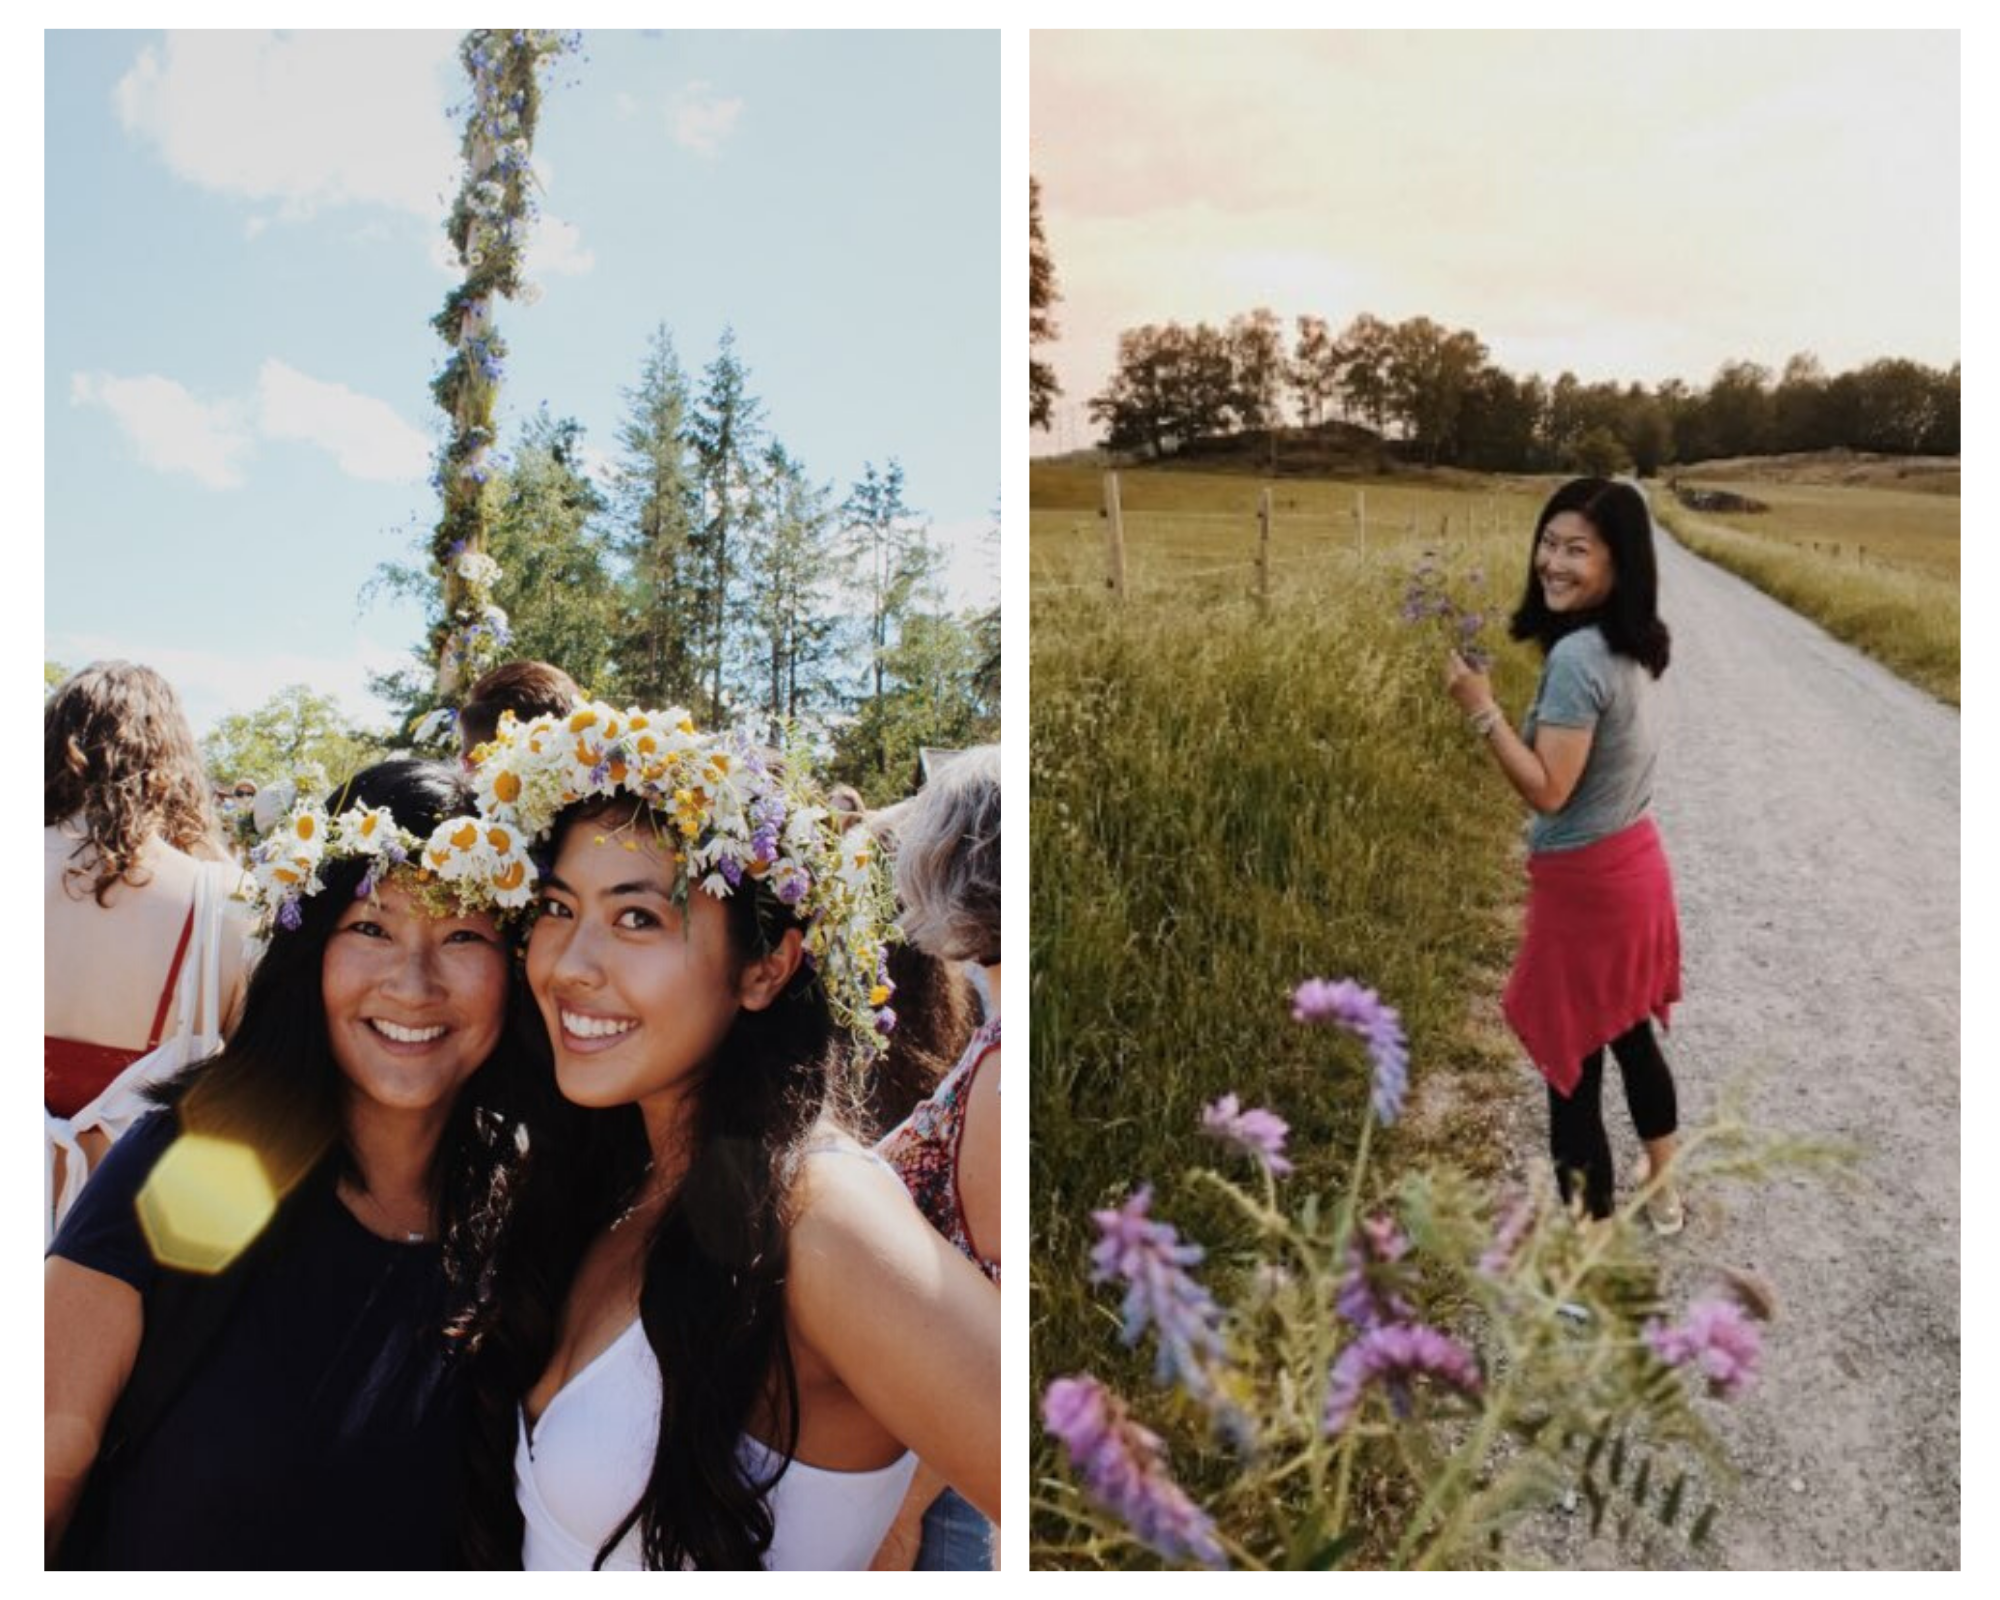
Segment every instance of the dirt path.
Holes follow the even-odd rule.
[[[1782,1310],[1767,1334],[1764,1376],[1750,1396],[1711,1415],[1743,1477],[1707,1559],[1728,1569],[1957,1568],[1960,1558],[1959,716],[1734,578],[1661,537],[1662,609],[1674,631],[1674,663],[1661,683],[1668,715],[1655,807],[1678,882],[1687,996],[1667,1043],[1687,1126],[1700,1125],[1726,1085],[1741,1082],[1758,1128],[1848,1141],[1862,1151],[1850,1186],[1786,1174],[1764,1184],[1690,1194],[1687,1232],[1659,1245],[1676,1299],[1702,1291],[1722,1265],[1750,1266],[1776,1287]],[[1543,1559],[1568,1567],[1621,1565],[1616,1550],[1582,1537],[1581,1520],[1552,1513],[1524,1534]],[[1523,1164],[1545,1160],[1542,1098],[1524,1090],[1514,1132]],[[1637,1154],[1621,1098],[1607,1085],[1606,1108],[1622,1173]]]

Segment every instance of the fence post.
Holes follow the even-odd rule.
[[[1272,518],[1272,491],[1267,485],[1260,490],[1258,510],[1259,537],[1257,558],[1258,598],[1261,605],[1268,607],[1270,596],[1270,545]]]
[[[1126,577],[1125,554],[1118,476],[1116,472],[1106,472],[1104,479],[1104,513],[1107,519],[1107,585],[1116,600],[1122,604],[1126,597]]]

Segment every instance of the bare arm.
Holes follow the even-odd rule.
[[[1001,1199],[1001,1050],[996,1046],[981,1063],[966,1101],[958,1152],[958,1189],[968,1231],[979,1256],[990,1263],[1002,1260]]]
[[[142,1301],[139,1292],[119,1279],[55,1256],[45,1261],[45,1554],[52,1556],[67,1527],[99,1449],[110,1414],[131,1375],[142,1332]]]
[[[1540,815],[1554,814],[1569,802],[1582,775],[1593,741],[1592,729],[1557,726],[1538,726],[1533,746],[1522,740],[1500,713],[1487,676],[1473,671],[1455,651],[1451,653],[1447,669],[1447,691],[1469,716],[1493,715],[1487,739],[1502,773],[1521,798]]]
[[[817,1162],[812,1194],[791,1230],[787,1304],[793,1331],[813,1348],[871,1417],[990,1519],[1000,1520],[1000,1298],[998,1289],[926,1222],[892,1175],[860,1161]]]

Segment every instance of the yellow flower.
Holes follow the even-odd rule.
[[[295,818],[295,834],[303,841],[310,841],[316,833],[317,820],[314,814],[307,812]]]
[[[502,804],[513,804],[519,799],[521,791],[521,780],[514,771],[502,771],[495,776],[493,787],[495,798]]]
[[[586,706],[574,712],[568,722],[569,731],[580,732],[592,726],[597,720],[597,712],[592,708]]]
[[[477,846],[479,831],[476,823],[468,820],[449,836],[449,842],[455,848],[461,851],[469,851]]]
[[[887,986],[878,984],[871,988],[869,995],[869,1004],[874,1007],[879,1007],[887,1003],[891,996],[891,991]]]

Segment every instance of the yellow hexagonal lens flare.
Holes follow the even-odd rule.
[[[257,1154],[245,1145],[207,1135],[186,1133],[179,1136],[157,1163],[137,1197],[137,1214],[153,1255],[160,1265],[210,1275],[222,1271],[256,1238],[274,1214],[278,1198]]]

